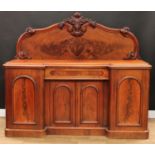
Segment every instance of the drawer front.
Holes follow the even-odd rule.
[[[94,68],[96,69],[92,68],[83,69],[79,68],[47,68],[45,71],[45,79],[52,79],[56,80],[60,79],[64,79],[68,80],[73,79],[81,80],[83,79],[100,80],[105,80],[109,78],[109,73],[108,69]]]

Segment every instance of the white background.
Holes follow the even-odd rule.
[[[3,11],[146,11],[150,10],[151,11],[155,10],[154,0],[0,0],[0,10]]]
[[[154,0],[144,0],[146,1],[140,0],[87,0],[34,0],[0,0],[0,10],[3,11],[151,11],[155,10],[155,5],[153,1]],[[60,155],[58,154],[65,155],[112,155],[110,154],[117,155],[115,154],[124,155],[148,155],[155,154],[155,149],[154,145],[39,145],[41,146],[35,145],[0,145],[0,155],[6,155],[4,154],[14,155],[12,154],[19,155],[17,154],[24,155]],[[4,134],[5,133],[0,133],[0,134]]]

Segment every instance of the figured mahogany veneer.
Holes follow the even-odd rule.
[[[109,78],[109,73],[108,69],[94,68],[96,69],[92,68],[85,69],[77,68],[54,68],[50,69],[52,68],[47,68],[45,71],[45,79],[56,79],[54,80],[63,79],[69,79],[67,80],[78,79],[76,80],[85,79],[101,80],[105,79],[105,80]]]
[[[27,28],[25,33],[18,39],[15,59],[4,64],[5,70],[6,118],[6,127],[5,132],[6,136],[33,136],[38,137],[47,134],[72,135],[105,135],[112,138],[148,138],[147,119],[149,99],[149,80],[151,65],[140,59],[138,42],[135,36],[131,33],[127,27],[120,29],[116,29],[108,28],[82,16],[76,12],[74,15],[58,24],[53,25],[46,28],[39,29]]]

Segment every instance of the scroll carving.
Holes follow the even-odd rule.
[[[128,27],[124,27],[120,29],[121,34],[125,37],[127,37],[129,32],[130,32],[130,28]]]
[[[31,27],[27,27],[25,31],[27,33],[31,35],[33,35],[36,31]]]
[[[125,60],[133,60],[140,59],[140,57],[138,53],[138,52],[130,51],[132,52],[129,52],[126,58],[123,59]]]
[[[88,23],[91,27],[95,28],[96,26],[96,22],[95,22],[90,19],[88,19],[82,16],[81,15],[79,12],[75,12],[77,13],[74,13],[74,15],[60,23],[59,26],[60,29],[64,29],[63,28],[66,24],[68,27],[68,32],[72,35],[76,37],[80,37],[81,36],[86,32],[87,28],[86,27]]]
[[[31,59],[30,54],[29,56],[29,52],[25,51],[19,51],[15,57],[17,59]]]

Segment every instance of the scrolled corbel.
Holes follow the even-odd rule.
[[[127,37],[130,31],[130,28],[128,27],[124,27],[120,29],[120,33],[125,37]]]
[[[126,59],[125,57],[124,60],[133,60],[140,59],[140,56],[138,52],[137,52],[132,51],[128,52]]]
[[[27,33],[31,35],[32,35],[36,32],[35,29],[34,29],[31,27],[27,27],[25,31]]]
[[[17,59],[23,59],[21,60],[26,59],[31,59],[30,55],[29,54],[27,51],[19,51],[15,57]]]

